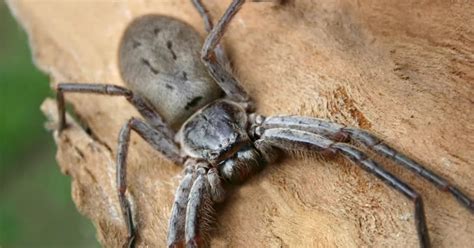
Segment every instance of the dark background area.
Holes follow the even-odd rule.
[[[40,72],[32,63],[31,52],[28,46],[26,34],[14,19],[4,1],[0,1],[0,248],[19,247],[99,247],[95,237],[95,231],[91,223],[77,212],[71,198],[70,178],[61,173],[55,161],[56,148],[51,135],[44,127],[46,120],[40,111],[39,106],[45,98],[53,96],[48,77]]]

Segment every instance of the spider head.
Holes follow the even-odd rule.
[[[219,100],[205,107],[190,118],[183,126],[181,130],[180,139],[183,150],[192,157],[205,159],[211,163],[216,164],[230,157],[240,150],[244,146],[251,142],[246,130],[247,124],[247,115],[244,109],[239,105],[230,101],[224,100]]]

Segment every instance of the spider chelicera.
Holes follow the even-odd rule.
[[[57,87],[57,96],[60,119],[59,132],[66,128],[64,92],[75,92],[123,96],[136,107],[146,121],[132,117],[120,130],[117,154],[117,188],[123,217],[128,228],[127,246],[133,246],[137,231],[129,201],[126,195],[126,161],[131,130],[135,132],[174,163],[184,166],[184,176],[176,192],[168,232],[168,247],[199,247],[208,245],[214,203],[221,202],[225,199],[224,184],[241,182],[262,169],[265,165],[274,162],[283,151],[298,151],[319,152],[325,155],[340,154],[374,175],[412,201],[414,205],[415,223],[421,247],[430,247],[430,241],[426,224],[422,197],[407,184],[388,172],[358,148],[346,142],[352,141],[413,171],[441,189],[450,193],[463,205],[474,212],[474,202],[457,188],[438,175],[391,147],[369,132],[358,128],[348,127],[326,120],[300,116],[278,116],[264,117],[254,113],[254,105],[230,70],[228,61],[219,43],[229,23],[242,5],[245,0],[234,0],[218,23],[214,26],[204,5],[198,0],[193,0],[194,5],[203,18],[208,35],[203,45],[198,33],[190,26],[171,17],[152,15],[141,16],[130,24],[122,39],[119,56],[121,74],[130,89],[114,85],[61,83]]]

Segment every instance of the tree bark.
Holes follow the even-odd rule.
[[[242,84],[256,101],[258,112],[265,115],[294,114],[320,117],[371,130],[387,141],[460,187],[470,196],[474,197],[474,6],[473,1],[347,0],[290,1],[282,6],[266,3],[247,3],[233,21],[224,38],[224,45]],[[413,215],[413,204],[403,196],[356,166],[339,158],[325,160],[309,158],[288,158],[267,168],[240,187],[231,190],[225,203],[217,206],[218,218],[212,241],[212,247],[418,247]],[[133,18],[149,13],[173,16],[191,24],[205,36],[202,21],[189,1],[43,1],[9,0],[8,4],[29,35],[34,60],[38,67],[50,75],[52,88],[57,82],[101,82],[123,85],[117,66],[117,49],[123,31]],[[92,220],[97,230],[99,240],[106,247],[119,247],[125,240],[126,228],[122,219],[115,186],[115,158],[118,131],[128,118],[139,115],[122,97],[69,94],[65,98],[73,106],[76,118],[84,125],[74,124],[59,137],[54,135],[58,148],[57,159],[63,173],[72,177],[73,198],[80,212]],[[174,193],[180,179],[181,168],[168,161],[133,133],[128,161],[128,190],[133,197],[139,226],[138,246],[143,247],[163,247],[166,239],[166,230]],[[388,161],[383,161],[387,168],[423,194],[431,239],[434,247],[468,247],[474,245],[474,217],[448,194]],[[205,0],[214,19],[219,18],[230,1]],[[50,119],[57,120],[55,102],[47,99],[41,108]]]

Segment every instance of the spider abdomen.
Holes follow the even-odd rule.
[[[209,75],[200,59],[200,52],[202,45],[202,39],[197,31],[189,25],[171,17],[155,15],[145,15],[134,20],[127,28],[122,39],[119,50],[119,64],[121,76],[130,89],[147,99],[166,121],[170,125],[176,129],[191,115],[200,108],[221,96],[222,92],[215,82]]]

